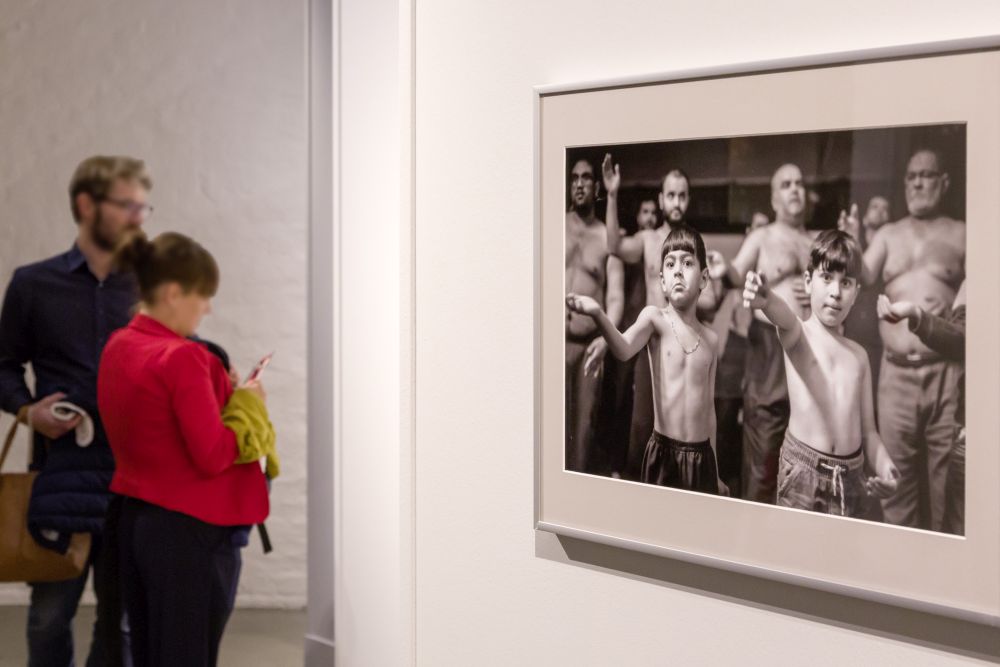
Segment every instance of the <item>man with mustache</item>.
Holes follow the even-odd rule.
[[[784,364],[784,356],[775,327],[760,310],[755,310],[748,330],[745,368],[744,419],[743,424],[744,498],[767,503],[775,503],[779,452],[789,420],[789,401]],[[790,162],[779,167],[771,178],[771,203],[775,213],[775,222],[751,231],[728,268],[728,279],[735,285],[742,284],[750,270],[762,277],[772,292],[780,296],[796,316],[803,320],[809,317],[809,298],[805,291],[803,275],[809,264],[812,239],[805,229],[806,195],[801,169]]]
[[[34,428],[33,468],[41,471],[34,482],[27,527],[41,546],[64,551],[73,532],[90,532],[93,539],[87,570],[93,568],[98,608],[88,666],[117,663],[121,616],[107,609],[120,609],[119,601],[107,589],[116,589],[107,561],[114,549],[101,544],[114,462],[96,406],[96,383],[99,358],[111,332],[127,324],[136,299],[134,280],[112,270],[112,252],[125,233],[138,228],[152,211],[146,200],[153,183],[142,161],[127,157],[94,156],[83,161],[76,169],[69,187],[71,210],[77,226],[76,240],[69,251],[17,269],[9,284],[0,315],[0,407]],[[30,665],[67,665],[73,663],[72,621],[89,574],[86,570],[78,579],[32,584],[27,633]],[[85,410],[94,422],[93,441],[86,447],[78,446],[73,433],[81,418],[61,422],[52,415],[52,404],[65,399]],[[32,394],[25,380],[25,365],[31,363],[36,389]]]
[[[663,244],[670,230],[682,226],[690,201],[688,176],[679,168],[670,169],[664,177],[658,199],[664,222],[659,228],[644,228],[641,224],[638,232],[631,236],[622,236],[618,218],[618,193],[621,182],[620,166],[613,164],[611,154],[606,154],[602,166],[603,178],[608,199],[607,216],[609,252],[630,264],[642,262],[646,288],[646,305],[661,309],[666,307],[660,276],[660,257]],[[645,446],[653,430],[654,410],[652,392],[652,381],[648,352],[642,351],[635,360],[633,410],[625,477],[637,480]],[[711,286],[698,296],[698,308],[715,309],[714,291]]]
[[[620,325],[624,304],[623,285],[624,273],[621,261],[608,253],[608,230],[596,214],[595,206],[599,189],[594,165],[589,159],[578,159],[573,164],[569,177],[570,207],[566,214],[565,279],[566,294],[581,294],[592,298],[602,305],[615,326]],[[594,445],[595,420],[601,391],[603,364],[608,345],[591,318],[576,312],[567,311],[565,354],[566,419],[565,424],[566,452],[566,469],[581,472],[591,472],[594,466]]]
[[[880,320],[879,329],[884,348],[878,383],[879,429],[889,452],[900,471],[899,492],[882,502],[886,522],[941,531],[945,505],[945,491],[949,459],[959,428],[959,384],[963,368],[927,346],[904,321]],[[943,316],[950,310],[965,276],[965,223],[941,212],[942,199],[951,183],[940,152],[922,147],[910,157],[904,179],[908,215],[878,229],[864,255],[863,284],[872,285],[881,277],[886,295],[891,302],[912,302],[931,315]],[[858,238],[863,234],[855,205],[849,214],[841,213],[841,226]]]

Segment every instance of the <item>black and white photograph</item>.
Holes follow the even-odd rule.
[[[565,147],[565,471],[936,532],[965,535],[965,375],[967,124],[954,122]]]

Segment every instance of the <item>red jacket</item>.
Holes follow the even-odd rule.
[[[117,466],[110,487],[113,492],[138,499],[218,525],[258,524],[268,515],[269,506],[265,479],[258,463],[234,465],[237,449],[235,433],[223,426],[220,414],[233,389],[221,362],[201,345],[182,337],[152,318],[139,314],[124,328],[112,334],[103,352],[98,373],[98,407]]]

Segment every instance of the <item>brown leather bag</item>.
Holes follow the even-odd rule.
[[[91,544],[90,533],[76,533],[72,535],[67,552],[62,554],[39,545],[30,534],[27,527],[27,515],[32,486],[38,472],[10,473],[0,473],[0,581],[39,582],[58,581],[76,578],[82,574],[86,566]],[[0,458],[0,471],[14,440],[18,424],[15,419],[7,435]]]

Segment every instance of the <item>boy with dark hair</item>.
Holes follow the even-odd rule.
[[[870,365],[864,348],[843,336],[843,322],[857,298],[862,267],[862,253],[856,241],[843,231],[828,230],[821,233],[811,247],[809,264],[804,274],[806,290],[810,298],[811,313],[803,322],[791,309],[782,297],[767,287],[758,273],[747,274],[743,298],[751,307],[760,309],[775,326],[784,357],[790,403],[790,417],[779,459],[777,505],[861,518],[866,514],[868,495],[885,498],[895,492],[899,473],[888,454],[875,426]],[[875,473],[866,479],[865,465]]]
[[[660,286],[666,298],[667,307],[645,306],[635,323],[621,334],[594,299],[574,293],[566,296],[569,309],[593,318],[613,355],[620,360],[627,360],[647,346],[649,354],[654,408],[654,432],[647,443],[639,481],[714,494],[729,492],[718,478],[715,450],[716,420],[713,401],[717,359],[717,334],[697,320],[695,311],[699,295],[709,281],[704,242],[698,232],[686,225],[679,225],[668,234],[661,248]]]

